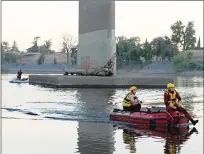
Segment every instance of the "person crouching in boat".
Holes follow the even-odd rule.
[[[21,70],[17,72],[17,78],[20,79],[21,79],[22,71]]]
[[[184,113],[184,115],[185,115],[187,119],[189,119],[192,123],[194,125],[199,121],[197,120],[193,120],[189,113],[183,108],[181,102],[181,98],[178,92],[174,89],[175,87],[173,83],[168,83],[167,85],[168,91],[167,89],[164,93],[164,104],[165,102],[167,112],[169,112],[171,114],[172,111],[178,111]],[[178,101],[175,100],[179,99],[178,100]]]
[[[136,111],[140,111],[141,107],[141,105],[142,101],[138,100],[139,99],[135,96],[137,88],[136,86],[132,86],[131,88],[130,86],[130,91],[125,97],[122,103],[123,107],[123,110],[128,111],[134,111],[132,112]]]

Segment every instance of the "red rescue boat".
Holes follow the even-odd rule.
[[[169,118],[172,119],[179,119],[178,123],[176,124],[187,124],[189,121],[185,116],[184,114],[178,111],[175,111],[170,114],[165,110],[165,107],[157,107],[151,106],[153,107],[144,107],[138,112],[131,112],[118,109],[114,109],[112,113],[110,113],[110,120],[117,121],[132,123],[138,124],[153,125],[167,125],[168,123],[167,119]]]

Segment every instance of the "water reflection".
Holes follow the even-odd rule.
[[[190,127],[181,127],[184,129],[174,129],[176,128],[169,130],[171,131],[167,131],[170,133],[170,136],[165,139],[164,153],[167,154],[175,154],[180,153],[182,146],[189,138],[190,140],[190,136],[194,133],[198,133],[197,129],[194,127],[191,129],[188,128]]]
[[[136,153],[136,138],[135,137],[140,134],[135,133],[135,134],[132,133],[126,129],[123,129],[123,136],[122,134],[124,144],[127,144],[126,148],[128,148],[131,154],[132,153]]]
[[[203,91],[203,87],[199,86],[201,87],[191,87],[181,88],[177,88],[177,90],[180,94],[182,99],[182,104],[187,111],[189,111],[190,114],[194,117],[198,116],[199,113],[200,115],[200,111],[203,112],[201,111],[203,108],[203,104],[202,106],[203,100],[203,92],[200,93],[199,91]],[[195,110],[200,110],[198,111]],[[195,105],[196,104],[198,105]]]
[[[185,77],[181,76],[183,77],[177,77],[175,81],[177,87],[200,87],[202,83],[203,86],[203,77],[198,77],[200,76],[196,77]]]
[[[77,92],[79,96],[78,99],[79,102],[83,102],[84,106],[84,110],[91,109],[98,112],[109,112],[110,110],[109,106],[110,108],[109,102],[112,96],[115,94],[116,90],[114,89],[77,89]]]
[[[98,154],[100,153],[109,154],[113,153],[114,149],[114,134],[112,124],[94,123],[78,122],[78,143],[77,141],[78,146],[77,149],[80,154]],[[98,118],[95,122],[97,121],[99,122],[101,117],[101,119],[102,120],[107,121],[109,117],[108,114],[110,110],[110,105],[107,103],[112,95],[114,94],[115,90],[111,89],[88,89],[90,90],[84,89],[78,89],[77,92],[79,93],[80,97],[79,99],[83,102],[83,105],[81,111],[84,112],[88,112],[87,116],[94,114],[93,117]],[[96,113],[99,114],[99,113],[103,113],[100,118],[100,116],[99,115],[95,115]],[[83,118],[87,119],[86,117]],[[107,118],[107,120],[104,119]],[[107,117],[102,117],[105,116]]]
[[[123,131],[122,136],[123,142],[126,146],[130,153],[137,153],[137,145],[136,147],[137,141],[138,139],[143,137],[145,136],[152,137],[163,138],[165,142],[164,145],[164,153],[167,154],[175,154],[180,153],[182,146],[190,137],[193,133],[198,133],[197,129],[195,127],[191,129],[190,130],[189,126],[185,126],[177,128],[173,127],[157,127],[147,128],[147,126],[137,125],[133,126],[121,125],[113,125],[118,129],[122,129]]]
[[[179,132],[174,130],[167,130],[159,128],[151,130],[144,128],[120,128],[119,129],[113,127],[113,123],[109,122],[109,113],[113,108],[122,106],[120,102],[129,89],[84,89],[66,88],[58,89],[26,84],[10,84],[7,79],[2,81],[3,88],[2,105],[3,116],[6,118],[24,119],[35,119],[36,123],[40,118],[42,122],[40,125],[44,125],[47,121],[49,116],[50,125],[49,130],[55,132],[55,135],[61,138],[57,143],[56,147],[65,143],[73,143],[73,146],[60,147],[63,152],[70,151],[74,151],[81,154],[86,153],[90,154],[95,153],[104,153],[110,154],[114,153],[118,154],[123,153],[123,154],[133,152],[134,153],[180,153],[201,153],[202,144],[203,122],[203,81],[199,78],[194,78],[184,82],[180,81],[176,87],[176,88],[182,97],[183,106],[200,122],[195,126],[199,131],[199,135],[191,135],[193,131],[188,128],[184,131]],[[163,90],[159,89],[138,89],[138,96],[145,101],[144,106],[148,106],[165,105],[163,103]],[[63,124],[61,127],[65,132],[51,127],[58,125],[57,120],[62,121],[67,124],[67,129]],[[22,132],[20,142],[16,142],[16,147],[19,147],[23,140],[27,140],[27,136]],[[15,128],[20,125],[18,120],[12,125],[8,125],[9,128]],[[48,139],[43,146],[49,146],[54,147],[50,143],[50,139]],[[36,129],[27,129],[27,134],[31,134]],[[64,135],[69,129],[68,134],[72,133],[72,137]],[[77,125],[70,123],[70,119],[76,121]],[[7,132],[8,137],[11,133],[9,132],[17,129],[12,129]],[[77,134],[73,134],[71,130],[77,130]],[[77,142],[71,138],[77,138]],[[46,133],[42,133],[42,135],[46,135],[47,131],[45,130]],[[125,148],[124,145],[128,148],[128,152]],[[52,132],[48,135],[52,137]],[[117,106],[113,105],[118,102]],[[31,141],[33,138],[28,137]],[[188,84],[188,82],[192,82],[192,84]],[[24,123],[22,120],[22,124],[24,127]],[[34,124],[37,128],[38,124]],[[29,147],[30,152],[33,151]],[[41,137],[46,138],[47,136],[43,136]],[[22,153],[18,151],[15,153]],[[37,147],[40,149],[43,147]],[[35,146],[33,143],[30,144]]]
[[[195,107],[193,100],[194,96],[195,98],[196,96],[197,95],[193,94],[192,90],[188,95],[183,95],[182,100],[182,102],[186,102],[184,103],[183,104],[184,108],[188,111],[190,111],[188,112],[192,115],[191,116],[195,117],[195,113],[191,111],[195,110],[194,109],[194,105]]]

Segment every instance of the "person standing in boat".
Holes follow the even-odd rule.
[[[21,79],[22,71],[20,69],[17,73],[17,78],[20,79]]]
[[[126,95],[122,103],[123,107],[123,110],[128,111],[134,111],[132,112],[136,111],[140,111],[141,107],[142,101],[138,100],[139,99],[135,96],[137,88],[136,86],[132,86],[131,88],[130,86],[130,92],[127,94]]]
[[[164,104],[165,102],[167,113],[168,111],[171,115],[171,112],[176,111],[178,111],[184,113],[184,115],[185,115],[187,119],[189,119],[192,123],[194,125],[199,121],[197,120],[193,120],[189,113],[183,108],[181,102],[181,98],[178,92],[174,89],[175,87],[173,83],[168,83],[167,85],[168,91],[167,89],[164,93]]]

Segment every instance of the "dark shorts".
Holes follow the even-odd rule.
[[[124,107],[123,105],[123,110],[127,111],[131,111],[135,112],[136,111],[140,111],[141,107],[141,104],[135,104],[137,105],[133,105],[129,107]]]

